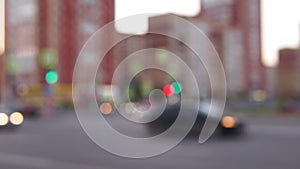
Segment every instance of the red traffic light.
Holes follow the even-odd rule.
[[[168,96],[168,97],[173,95],[175,90],[173,86],[169,84],[168,84],[164,86],[163,91],[166,96]]]

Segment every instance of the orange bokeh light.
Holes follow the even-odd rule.
[[[235,127],[236,123],[236,119],[234,117],[228,116],[224,116],[226,117],[223,117],[221,122],[223,127],[227,128],[231,128]]]
[[[113,110],[113,107],[111,103],[105,102],[100,105],[100,110],[102,114],[107,115],[111,114]]]

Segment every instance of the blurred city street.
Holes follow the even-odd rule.
[[[300,17],[299,13],[300,1],[294,0],[163,0],[0,0],[0,169],[195,169],[300,169]]]
[[[204,144],[198,144],[195,139],[189,138],[182,142],[177,147],[166,153],[156,157],[139,160],[123,158],[110,154],[99,147],[89,139],[80,126],[74,112],[70,111],[57,116],[35,120],[29,120],[25,121],[24,125],[16,131],[10,132],[1,131],[0,136],[0,164],[1,168],[10,169],[28,168],[33,169],[51,169],[55,168],[68,169],[116,169],[121,168],[125,169],[140,168],[148,169],[159,168],[171,168],[176,169],[189,168],[230,169],[234,168],[249,169],[281,169],[286,168],[293,169],[297,169],[300,164],[299,158],[300,154],[300,118],[297,116],[289,116],[266,118],[262,118],[254,117],[248,118],[246,134],[240,137],[227,138],[214,137]],[[117,128],[123,125],[122,121],[112,120],[113,126]],[[134,130],[125,128],[124,131],[129,130],[128,132],[138,132],[143,133],[143,129],[138,129]]]

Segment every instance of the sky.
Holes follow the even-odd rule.
[[[263,48],[262,54],[263,58],[262,59],[265,65],[270,66],[275,66],[278,62],[278,49],[285,47],[297,47],[299,43],[300,11],[299,13],[300,1],[298,0],[262,0],[262,38],[263,42],[262,46]],[[116,0],[116,19],[119,19],[128,16],[141,13],[174,13],[187,16],[192,16],[198,13],[200,9],[200,0]],[[115,26],[119,31],[125,33],[134,33],[141,34],[147,30],[147,20],[141,18],[140,27],[129,27],[125,25],[120,24]]]
[[[263,58],[265,62],[268,66],[272,66],[278,64],[278,49],[285,47],[299,47],[299,42],[300,34],[299,36],[300,28],[300,14],[299,10],[300,6],[300,0],[262,0],[262,10],[263,8],[262,15],[262,29],[263,51]]]
[[[199,13],[200,9],[200,0],[115,0],[116,20],[124,17],[134,15],[136,14],[155,13],[150,15],[144,15],[147,16],[152,16],[156,14],[173,13],[181,15],[189,16],[193,16]],[[148,25],[147,21],[147,17],[139,18],[138,17],[139,27],[133,26],[127,26],[128,24],[124,22],[118,22],[116,25],[117,30],[124,33],[130,33],[141,34],[146,32]],[[134,21],[137,22],[136,18]]]
[[[268,66],[273,66],[277,64],[278,49],[285,47],[297,47],[299,43],[300,19],[300,14],[299,10],[300,4],[300,0],[262,0],[262,33],[263,61]],[[174,13],[187,16],[192,16],[198,13],[200,9],[200,0],[116,0],[116,19],[122,18],[128,16],[141,13]],[[144,33],[147,29],[147,22],[146,18],[141,18],[140,27],[131,27],[119,25],[115,26],[122,32],[131,33]],[[0,55],[3,51],[4,47],[4,0],[0,0]]]

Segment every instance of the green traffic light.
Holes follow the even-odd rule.
[[[45,79],[48,84],[53,84],[57,82],[58,80],[58,75],[57,71],[53,70],[49,71],[46,73]]]
[[[181,93],[182,89],[182,87],[180,83],[178,82],[174,82],[170,85],[172,85],[174,89],[174,93],[177,94]]]

